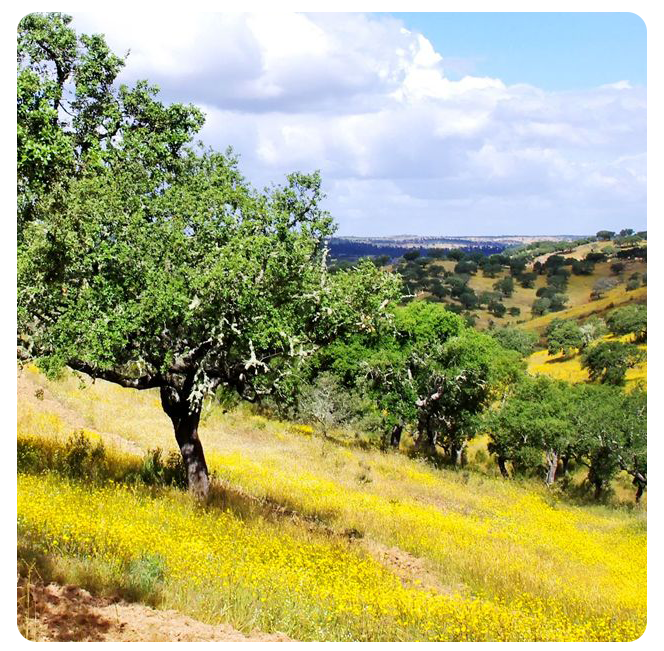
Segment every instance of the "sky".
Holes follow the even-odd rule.
[[[104,33],[114,52],[131,51],[120,81],[128,83],[145,78],[160,86],[162,100],[197,104],[207,114],[200,138],[216,149],[235,148],[244,175],[258,187],[283,182],[287,172],[321,170],[327,207],[339,225],[338,235],[418,235],[591,234],[601,229],[646,228],[646,27],[639,17],[631,13],[315,14],[133,14],[130,22],[121,14],[75,14],[74,26],[82,33]]]

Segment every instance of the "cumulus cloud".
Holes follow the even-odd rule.
[[[583,91],[551,93],[527,84],[506,85],[499,79],[468,75],[456,81],[445,76],[445,61],[424,35],[408,30],[396,19],[355,14],[267,14],[233,14],[135,15],[132,20],[100,14],[78,14],[74,21],[81,32],[104,32],[114,51],[132,50],[122,78],[127,82],[146,77],[159,85],[166,100],[197,103],[208,116],[201,137],[210,145],[224,149],[229,143],[240,153],[244,173],[260,186],[281,179],[288,171],[321,169],[328,194],[328,206],[345,234],[383,234],[413,232],[425,234],[552,233],[590,233],[600,228],[645,227],[646,90],[624,80]]]

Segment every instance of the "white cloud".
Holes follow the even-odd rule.
[[[328,205],[346,233],[397,233],[592,232],[602,227],[645,226],[645,130],[646,92],[624,80],[584,91],[550,93],[526,84],[506,86],[502,80],[468,75],[455,82],[444,75],[445,61],[423,35],[406,30],[399,21],[356,14],[239,14],[134,16],[129,20],[89,13],[74,18],[79,31],[104,31],[113,50],[133,49],[123,76],[128,81],[144,77],[159,84],[167,100],[198,103],[207,112],[202,138],[217,149],[232,144],[241,155],[244,172],[260,186],[280,179],[288,171],[321,169],[329,197]]]

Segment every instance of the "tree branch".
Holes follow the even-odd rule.
[[[147,375],[136,378],[132,378],[112,370],[101,370],[81,360],[69,360],[68,366],[74,370],[85,373],[94,379],[99,378],[119,385],[126,388],[131,388],[140,390],[159,387],[163,385],[163,380],[160,374],[152,375]]]

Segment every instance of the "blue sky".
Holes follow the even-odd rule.
[[[565,90],[589,88],[625,79],[636,85],[646,85],[646,25],[638,15],[631,13],[534,13],[475,13],[391,13],[408,27],[421,31],[448,63],[445,67],[450,78],[458,78],[465,74],[498,77],[508,84],[524,82],[549,90]]]
[[[359,13],[243,14],[136,13],[129,22],[122,13],[75,14],[74,24],[81,33],[103,32],[114,52],[132,51],[121,80],[128,83],[145,78],[161,87],[163,100],[195,103],[206,113],[206,123],[200,135],[205,144],[223,150],[230,144],[240,156],[242,172],[258,187],[282,181],[288,172],[321,170],[327,208],[338,222],[340,235],[388,235],[591,234],[600,229],[646,228],[646,27],[634,14],[363,14]]]

